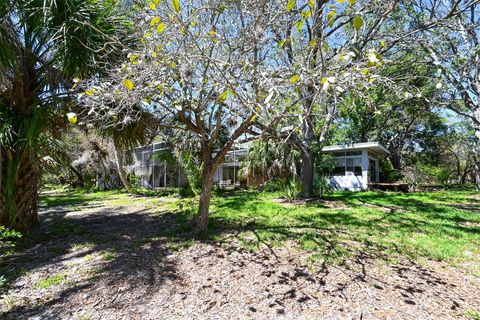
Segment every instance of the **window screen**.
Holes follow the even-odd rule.
[[[335,167],[333,171],[333,175],[338,176],[345,176],[345,166],[338,166],[336,167]]]
[[[333,171],[333,175],[338,176],[344,176],[345,174],[345,159],[341,159],[343,158],[339,159],[335,159],[337,160],[337,164],[334,170]]]
[[[348,151],[350,152],[346,152],[346,156],[362,155],[362,151]]]
[[[362,169],[361,158],[348,158],[350,159],[346,159],[346,171],[348,172],[352,172],[357,176],[361,176],[362,174]]]

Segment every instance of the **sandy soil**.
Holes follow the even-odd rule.
[[[35,235],[35,241],[14,257],[2,263],[5,271],[17,271],[18,275],[0,300],[0,319],[451,319],[466,318],[467,310],[480,309],[480,279],[443,263],[432,261],[416,262],[404,260],[392,265],[381,262],[361,252],[340,265],[319,264],[314,267],[308,263],[308,255],[289,243],[280,248],[263,248],[252,253],[237,244],[233,235],[223,234],[223,241],[191,241],[189,246],[176,247],[169,238],[156,236],[160,229],[169,228],[175,223],[171,212],[159,212],[133,202],[131,206],[113,207],[100,203],[84,204],[75,210],[59,207],[43,211],[42,216],[45,221]]]

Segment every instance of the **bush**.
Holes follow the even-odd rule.
[[[195,196],[196,195],[190,184],[189,184],[182,186],[179,190],[179,196],[182,198],[190,198]]]
[[[3,226],[0,226],[0,257],[13,253],[15,249],[15,240],[19,239],[22,235],[21,233],[14,230],[9,229]]]
[[[394,168],[392,164],[388,159],[384,157],[380,157],[379,162],[380,176],[381,174],[380,180],[382,181],[389,182],[393,182],[398,181],[401,177],[397,171]]]
[[[331,194],[334,190],[330,183],[330,178],[326,176],[322,176],[317,178],[314,181],[314,188],[319,195],[320,195],[320,197],[325,195],[327,194]]]
[[[440,166],[435,166],[427,164],[417,164],[417,165],[405,169],[405,181],[413,185],[444,185],[448,183],[453,174],[451,168],[447,168]]]
[[[285,187],[285,183],[282,181],[278,179],[271,179],[273,180],[268,180],[265,182],[264,183],[262,187],[262,190],[266,192],[270,192],[283,191]]]
[[[290,200],[294,200],[299,198],[301,194],[302,190],[302,185],[298,180],[296,177],[290,179],[285,183],[283,192],[286,199]]]
[[[322,196],[326,194],[331,193],[333,189],[330,184],[330,177],[337,164],[337,161],[333,155],[321,153],[321,151],[315,150],[316,153],[315,158],[316,158],[315,165],[315,173],[314,188],[315,192]]]
[[[128,179],[133,189],[134,188],[142,188],[143,186],[141,184],[141,177],[136,175],[137,174],[132,173],[128,175]]]

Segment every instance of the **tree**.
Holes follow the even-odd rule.
[[[112,140],[115,163],[119,177],[123,185],[128,191],[132,191],[132,187],[128,179],[125,167],[125,150],[129,148],[133,148],[139,145],[144,145],[153,140],[158,133],[159,125],[158,121],[150,114],[132,106],[129,111],[130,114],[132,111],[137,112],[136,121],[125,121],[118,123],[114,126],[105,128],[99,124],[95,125],[100,127],[100,133],[104,136]],[[97,119],[94,117],[89,117],[89,124],[96,123]]]
[[[165,128],[185,131],[196,143],[200,160],[202,185],[196,223],[200,231],[207,228],[208,217],[214,173],[233,144],[248,133],[259,134],[254,128],[260,119],[271,119],[282,110],[272,109],[272,103],[280,93],[275,91],[275,61],[273,57],[276,51],[271,34],[272,24],[278,22],[276,15],[281,12],[275,2],[263,0],[228,2],[216,0],[182,1],[173,1],[171,6],[153,0],[144,16],[146,22],[140,26],[142,33],[139,49],[129,53],[129,61],[113,69],[108,78],[93,78],[84,83],[86,91],[80,98],[86,110],[105,127],[137,120],[137,115],[130,112],[132,106],[138,106],[156,116]],[[227,127],[229,135],[224,135]],[[88,114],[84,121],[88,122]]]
[[[424,7],[420,1],[416,1],[412,10],[416,13],[411,15],[413,24],[421,24],[426,18],[435,17],[447,13],[452,17],[448,20],[438,24],[436,28],[425,30],[411,40],[419,43],[426,55],[427,59],[422,59],[419,63],[429,63],[439,70],[436,78],[431,81],[437,83],[437,87],[443,94],[442,99],[435,102],[468,119],[473,123],[477,142],[474,148],[475,158],[475,167],[477,188],[480,192],[480,149],[479,145],[480,139],[480,2],[473,0],[465,0],[463,1],[438,1],[432,6]]]
[[[65,115],[71,95],[68,90],[74,82],[74,77],[92,74],[122,50],[121,39],[128,39],[128,24],[118,11],[115,0],[14,0],[0,2],[0,184],[0,223],[21,230],[28,230],[38,221],[37,208],[37,198],[40,179],[39,160],[41,156],[42,144],[48,141],[47,137],[58,138],[65,123]],[[77,121],[75,117],[70,117],[71,122]]]
[[[389,157],[398,178],[402,176],[405,163],[405,155],[416,146],[422,147],[426,146],[428,136],[426,128],[442,117],[437,113],[438,109],[431,103],[437,95],[435,84],[431,84],[430,77],[436,73],[433,67],[415,64],[419,58],[413,50],[405,49],[387,56],[392,62],[381,71],[383,77],[387,78],[398,85],[392,87],[391,84],[379,84],[366,92],[361,96],[354,93],[348,95],[344,102],[347,106],[340,106],[339,129],[335,133],[335,140],[353,142],[378,141],[387,147],[390,152]],[[433,136],[437,132],[427,131]],[[367,100],[363,97],[368,94]],[[401,88],[401,92],[396,91]]]
[[[339,106],[347,94],[357,93],[363,97],[368,98],[364,93],[370,88],[383,82],[389,85],[398,87],[397,91],[404,92],[401,85],[381,76],[381,67],[389,64],[384,56],[403,49],[407,39],[421,31],[430,29],[458,14],[458,11],[467,9],[463,6],[451,11],[440,11],[437,15],[426,17],[421,23],[411,24],[407,17],[411,12],[411,1],[392,0],[388,1],[368,0],[363,1],[289,0],[285,8],[290,14],[275,28],[275,37],[284,53],[284,65],[288,67],[291,73],[291,82],[298,106],[297,108],[298,146],[302,153],[302,179],[305,197],[311,197],[313,192],[314,149],[323,145],[328,138],[331,125],[338,116]],[[418,0],[423,5],[429,7],[440,1],[429,2]],[[451,0],[452,6],[463,1]]]
[[[300,153],[291,140],[275,140],[271,138],[267,140],[257,140],[250,144],[245,160],[242,164],[241,173],[246,179],[258,183],[262,183],[267,180],[271,180],[279,178],[285,181],[297,175],[300,161]]]

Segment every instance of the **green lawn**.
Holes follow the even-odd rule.
[[[221,240],[233,232],[242,245],[254,250],[267,246],[272,248],[287,245],[310,253],[310,258],[315,261],[340,262],[362,254],[386,260],[394,260],[400,258],[409,258],[417,260],[424,258],[445,261],[452,265],[463,268],[480,276],[480,196],[473,191],[447,191],[441,192],[407,194],[367,192],[351,193],[335,193],[323,200],[306,203],[290,203],[282,201],[277,194],[244,193],[233,196],[218,196],[213,199],[209,233],[205,236],[209,239]],[[182,229],[188,239],[188,230],[181,226],[181,230],[170,230],[170,235],[177,237],[181,242]],[[195,203],[191,202],[190,218],[195,211]]]
[[[361,192],[357,193],[337,192],[320,201],[289,203],[284,201],[276,194],[241,192],[234,195],[216,195],[212,202],[209,232],[199,237],[193,232],[190,221],[196,210],[196,199],[185,199],[146,197],[135,197],[134,203],[146,203],[160,213],[169,212],[177,222],[159,230],[155,237],[166,237],[172,248],[181,248],[196,241],[216,241],[233,242],[252,250],[285,246],[304,252],[313,266],[318,262],[337,263],[360,256],[389,261],[406,258],[421,261],[427,258],[446,262],[451,265],[467,270],[480,276],[480,195],[473,191],[443,191],[439,192],[404,194],[394,193]],[[67,205],[82,211],[82,205],[95,201],[103,201],[106,205],[119,206],[131,204],[133,200],[120,192],[85,193],[76,191],[58,195],[43,195],[41,203],[45,206]]]

